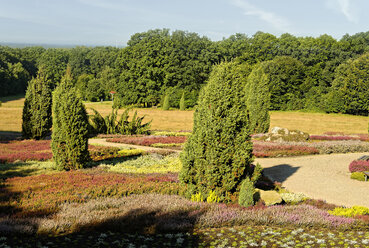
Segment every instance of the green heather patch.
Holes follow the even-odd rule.
[[[150,154],[131,159],[120,163],[114,164],[101,164],[100,167],[112,172],[125,173],[162,173],[175,172],[179,172],[181,167],[181,163],[178,157],[178,154],[174,154],[166,156],[165,157],[161,155],[155,154]]]

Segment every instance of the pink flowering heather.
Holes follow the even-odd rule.
[[[355,160],[351,162],[349,166],[349,170],[352,174],[352,172],[356,172],[369,171],[369,161],[359,160]]]

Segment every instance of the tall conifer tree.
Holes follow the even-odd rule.
[[[66,169],[76,169],[83,168],[85,164],[89,159],[88,146],[88,119],[86,110],[79,96],[77,95],[75,87],[73,87],[70,67],[68,66],[66,73],[62,79],[60,84],[56,89],[53,96],[53,103],[52,107],[53,113],[53,122],[52,145],[53,157],[57,168],[61,170]]]
[[[250,165],[253,160],[252,151],[252,144],[250,139],[249,126],[247,115],[247,107],[244,100],[245,96],[245,92],[244,88],[248,74],[250,73],[250,66],[246,65],[240,65],[233,62],[219,64],[214,68],[210,76],[208,84],[204,87],[199,97],[198,105],[194,114],[194,123],[193,132],[185,145],[183,153],[181,154],[182,168],[180,175],[180,182],[189,185],[189,194],[200,193],[205,196],[212,190],[224,201],[230,200],[233,194],[238,191],[241,183],[250,173]]]
[[[37,77],[32,79],[29,83],[27,88],[23,110],[22,117],[22,134],[24,138],[31,139],[42,139],[46,137],[50,132],[52,124],[52,112],[51,107],[52,103],[51,84],[44,71],[41,67],[38,72]]]

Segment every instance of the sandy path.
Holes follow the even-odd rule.
[[[181,151],[176,150],[160,148],[144,146],[134,145],[130,144],[126,144],[111,142],[107,142],[106,139],[89,139],[88,143],[92,145],[94,144],[107,146],[123,148],[127,147],[144,150],[144,151],[148,151],[159,150],[157,151],[164,150],[169,150],[180,153],[179,152]]]
[[[310,197],[316,199],[322,199],[334,204],[348,206],[359,205],[369,207],[369,182],[363,182],[350,179],[350,174],[348,170],[348,166],[351,161],[369,153],[351,153],[349,154],[318,155],[284,158],[264,158],[256,159],[265,169],[265,174],[273,180],[281,182],[284,187],[293,192],[301,192]]]

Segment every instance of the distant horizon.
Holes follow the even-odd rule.
[[[112,47],[123,48],[127,46],[127,44],[121,45],[122,44],[121,42],[114,44],[100,44],[96,43],[94,44],[92,43],[88,44],[78,43],[80,44],[74,43],[60,43],[54,42],[56,43],[36,42],[29,42],[25,41],[25,42],[2,41],[1,41],[0,40],[0,45],[3,46],[7,46],[17,48],[31,47],[38,46],[46,48],[70,48],[83,46],[84,47]],[[298,38],[301,37],[311,37],[315,38],[319,37],[323,35],[327,35],[332,37],[338,41],[342,39],[342,37],[347,34],[345,34],[340,37],[335,37],[332,35],[328,33],[323,33],[318,35],[312,36],[297,36],[290,33],[288,33]],[[205,35],[197,34],[200,36],[206,37],[210,39],[210,40],[214,42],[229,38],[232,35],[235,35],[236,33],[218,40],[214,40],[210,38]],[[365,30],[367,31],[362,31],[347,35],[354,35],[358,33],[362,33],[369,32],[369,30]],[[248,37],[253,37],[255,33],[251,35],[243,33],[240,33],[245,35]],[[278,38],[283,34],[277,35],[270,33]],[[180,30],[183,31],[192,33],[197,33],[186,30]],[[270,32],[265,32],[261,30],[256,32],[259,32],[269,33]],[[175,30],[170,30],[170,32],[177,31]],[[150,30],[145,30],[147,31],[142,31],[145,32]],[[131,36],[135,34],[134,32]],[[138,33],[142,33],[140,32],[135,32]],[[126,44],[129,41],[127,40]],[[285,34],[287,33],[282,33]]]
[[[320,0],[302,1],[286,0],[282,1],[262,0],[221,0],[217,1],[205,0],[197,1],[193,0],[181,1],[159,0],[155,1],[145,0],[132,1],[124,0],[66,0],[60,1],[38,0],[2,0],[0,11],[0,41],[4,43],[49,44],[68,46],[113,46],[124,47],[133,34],[143,32],[148,30],[168,28],[172,31],[179,30],[193,32],[206,37],[213,41],[218,41],[228,37],[233,34],[240,33],[250,36],[260,31],[278,36],[288,33],[297,37],[317,37],[324,34],[329,35],[338,40],[345,34],[353,35],[368,29],[369,17],[364,10],[369,8],[369,2],[364,0]]]

